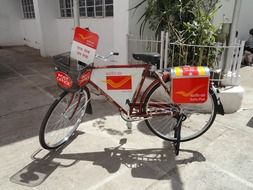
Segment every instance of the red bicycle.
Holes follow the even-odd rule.
[[[222,105],[211,82],[206,87],[208,92],[203,102],[199,103],[174,103],[172,96],[172,75],[177,73],[181,68],[169,69],[162,71],[151,69],[159,63],[160,59],[159,54],[153,53],[147,54],[133,54],[134,58],[145,62],[145,64],[113,65],[103,66],[87,65],[81,62],[77,62],[83,68],[78,71],[71,67],[72,63],[76,64],[76,60],[71,60],[69,54],[60,55],[55,57],[56,75],[56,80],[58,84],[64,91],[55,100],[46,114],[41,125],[39,138],[41,146],[46,149],[54,149],[64,144],[75,131],[84,118],[87,113],[92,114],[91,99],[89,85],[93,86],[113,104],[117,107],[123,119],[129,122],[140,120],[145,120],[147,127],[157,136],[165,140],[175,142],[176,152],[178,154],[180,142],[192,140],[200,136],[206,132],[214,122],[217,112],[224,114]],[[97,55],[96,57],[106,61],[110,56],[119,55],[116,53],[111,53],[105,57]],[[179,92],[184,96],[188,96],[194,92]],[[199,71],[207,68],[199,67],[194,67],[194,71]],[[147,87],[143,87],[145,81],[151,81]]]

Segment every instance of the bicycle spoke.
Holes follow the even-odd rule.
[[[79,125],[81,122],[86,110],[87,105],[88,95],[86,92],[78,92],[75,94],[68,94],[63,97],[56,105],[50,115],[45,126],[44,135],[44,137],[40,139],[45,148],[48,148],[53,147],[51,148],[57,147],[64,143],[73,133]]]
[[[186,120],[182,122],[181,133],[181,141],[191,140],[197,137],[206,132],[213,122],[215,118],[216,114],[215,105],[215,96],[210,89],[208,101],[203,104],[196,104],[176,105],[172,104],[170,96],[166,91],[162,85],[158,85],[151,89],[145,101],[145,110],[149,118],[145,120],[146,123],[153,133],[166,140],[175,141],[174,133],[173,129],[177,124],[178,120],[170,115],[177,116],[180,112],[186,116]]]

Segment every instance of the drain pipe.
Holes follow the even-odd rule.
[[[80,19],[79,4],[79,0],[73,0],[73,6],[74,22],[74,28],[78,27],[79,25],[80,27]],[[78,60],[77,63],[77,69],[79,72],[82,68],[82,66],[78,64]]]
[[[238,85],[238,82],[233,81],[233,78],[239,73],[233,73],[233,69],[234,55],[234,48],[230,46],[236,46],[236,36],[238,24],[240,13],[241,8],[242,0],[235,0],[235,4],[234,8],[233,17],[232,23],[230,29],[229,44],[228,44],[230,47],[227,52],[225,64],[223,68],[223,75],[224,73],[223,79],[224,79],[222,83],[224,84],[222,85],[230,86],[230,85],[234,86]]]
[[[80,26],[80,20],[79,5],[79,0],[74,0],[73,3],[73,7],[74,21],[74,25],[75,27]]]
[[[233,45],[235,42],[236,37],[236,33],[238,25],[240,13],[241,8],[242,0],[236,0],[235,3],[234,11],[233,16],[233,20],[231,25],[230,34],[229,45]]]
[[[233,18],[232,23],[230,28],[229,45],[230,46],[234,46],[236,41],[236,35],[238,24],[240,13],[241,8],[242,0],[236,0],[235,3],[233,15]],[[226,64],[224,69],[224,73],[226,74],[231,70],[232,64],[231,66],[233,59],[233,48],[229,48],[229,51],[228,51]]]

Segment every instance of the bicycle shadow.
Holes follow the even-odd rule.
[[[81,124],[86,122],[89,121],[93,121],[92,126],[93,127],[99,129],[100,131],[105,132],[110,135],[117,136],[123,136],[127,134],[131,134],[132,132],[130,129],[129,131],[126,127],[128,126],[120,126],[119,130],[109,127],[111,126],[106,126],[106,124],[108,121],[108,117],[115,116],[120,116],[118,109],[113,106],[113,104],[109,103],[105,100],[97,100],[96,102],[92,102],[92,109],[96,112],[93,114],[87,114],[85,118],[83,119]],[[126,128],[126,130],[122,131],[122,129]]]
[[[84,134],[84,132],[78,131],[76,131],[70,138],[68,142],[59,148],[55,150],[49,151],[46,155],[41,158],[40,158],[35,157],[43,150],[39,149],[34,152],[31,156],[31,159],[34,160],[22,169],[17,172],[17,173],[10,177],[10,181],[17,184],[26,186],[30,187],[34,187],[39,185],[43,183],[58,167],[69,167],[78,162],[76,161],[75,161],[68,165],[62,165],[61,163],[53,161],[59,155],[63,152],[64,149],[80,135]]]
[[[93,163],[93,165],[100,166],[105,169],[109,173],[116,173],[121,167],[123,165],[131,170],[132,177],[136,178],[140,178],[162,180],[166,180],[171,178],[171,175],[180,182],[180,177],[177,173],[177,165],[186,164],[194,162],[201,162],[205,161],[205,157],[200,153],[196,151],[186,150],[181,150],[180,153],[189,154],[188,156],[176,159],[171,147],[148,149],[126,149],[122,147],[127,141],[127,139],[121,139],[119,146],[110,148],[105,148],[104,151],[98,152],[77,153],[67,154],[62,153],[65,147],[81,133],[75,135],[68,144],[39,158],[37,156],[39,152],[35,152],[32,156],[34,160],[29,164],[12,176],[10,177],[10,181],[17,184],[32,187],[40,185],[59,167],[70,167],[81,161],[89,161]],[[63,165],[59,162],[55,162],[54,159],[59,159],[72,162],[67,165]]]

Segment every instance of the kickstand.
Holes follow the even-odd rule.
[[[185,116],[182,114],[181,114],[177,117],[178,123],[177,121],[177,125],[174,130],[174,138],[176,138],[176,139],[173,143],[174,145],[176,157],[177,156],[179,155],[180,148],[181,134],[181,132],[182,123],[185,119]]]

